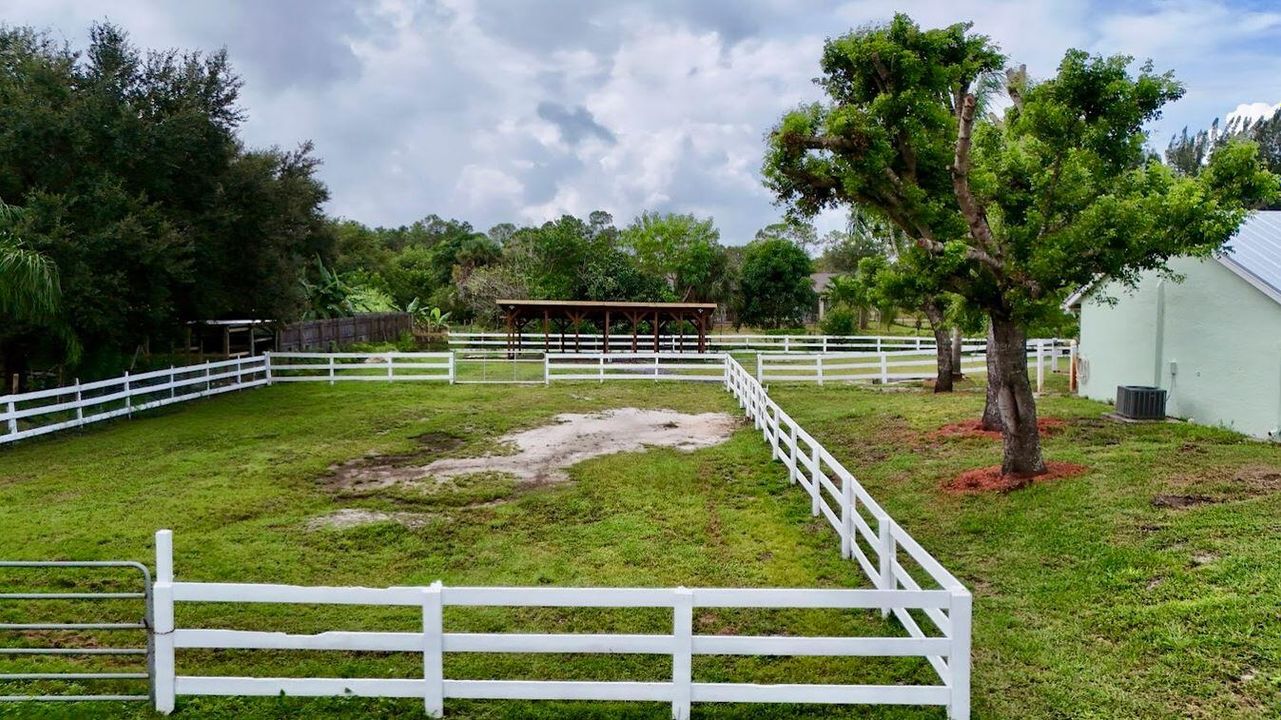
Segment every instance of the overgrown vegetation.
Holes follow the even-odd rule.
[[[151,558],[151,533],[160,526],[175,529],[177,574],[184,579],[388,586],[444,580],[456,584],[851,586],[862,584],[855,564],[839,560],[831,528],[810,518],[808,497],[786,482],[758,434],[745,427],[724,445],[690,454],[664,450],[600,458],[575,466],[571,483],[520,489],[499,477],[386,493],[342,493],[329,482],[330,465],[376,452],[416,461],[484,452],[506,431],[547,423],[554,414],[624,406],[737,411],[720,388],[669,384],[587,384],[524,388],[403,385],[279,386],[231,396],[84,432],[25,444],[0,454],[0,541],[12,557]],[[1065,423],[1045,444],[1049,459],[1085,464],[1089,473],[1003,495],[957,496],[939,487],[961,471],[998,461],[999,441],[938,433],[942,425],[972,419],[983,404],[983,390],[967,384],[951,396],[830,386],[773,387],[772,395],[842,460],[897,519],[975,592],[974,715],[989,718],[1269,718],[1281,710],[1281,621],[1274,610],[1280,572],[1281,449],[1219,430],[1178,423],[1132,425],[1103,420],[1105,405],[1055,394],[1042,399],[1043,414]],[[181,672],[412,677],[421,670],[419,657],[346,653],[182,653]],[[308,632],[336,629],[414,629],[417,615],[392,609],[209,606],[184,607],[183,623]],[[695,676],[767,682],[928,679],[925,669],[906,661],[703,658],[695,664]],[[668,671],[666,658],[482,656],[452,657],[447,671],[454,677],[575,677],[647,679]],[[183,699],[178,712],[190,718],[405,717],[422,711],[414,700]],[[479,611],[446,615],[451,628],[665,633],[667,614]],[[700,632],[884,632],[876,614],[698,613]],[[667,717],[662,704],[448,703],[452,718]],[[939,710],[697,706],[699,717],[941,719]],[[339,507],[427,516],[422,526],[408,529],[393,520],[342,530],[307,530],[308,522]],[[137,706],[6,706],[6,717],[149,717]],[[17,622],[16,606],[8,604],[3,621]]]

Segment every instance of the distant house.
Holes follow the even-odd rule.
[[[833,279],[843,273],[825,272],[818,272],[810,274],[811,280],[814,291],[818,294],[818,309],[817,320],[821,321],[825,316],[827,308],[828,300],[826,296],[826,292],[829,288]]]
[[[1117,385],[1154,385],[1168,390],[1167,414],[1205,424],[1223,426],[1256,437],[1278,440],[1281,433],[1281,212],[1252,213],[1230,244],[1231,251],[1209,259],[1180,258],[1170,263],[1171,270],[1184,278],[1179,282],[1148,273],[1133,291],[1112,282],[1100,283],[1078,292],[1065,304],[1079,312],[1081,328],[1078,368],[1080,394],[1094,399],[1114,401]]]

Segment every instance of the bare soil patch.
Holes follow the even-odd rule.
[[[1204,504],[1208,504],[1220,502],[1218,499],[1205,495],[1188,495],[1158,494],[1152,498],[1151,503],[1153,507],[1160,508],[1181,509]]]
[[[564,414],[556,416],[552,424],[507,435],[497,441],[515,451],[509,454],[494,454],[469,458],[446,458],[424,463],[425,458],[460,447],[463,439],[442,433],[428,433],[415,438],[423,445],[424,451],[398,455],[375,455],[353,459],[333,465],[324,483],[344,495],[363,495],[396,486],[423,486],[466,475],[498,473],[514,476],[520,483],[543,483],[566,479],[565,469],[585,459],[622,452],[639,451],[651,446],[671,447],[685,452],[719,444],[727,440],[739,423],[734,417],[723,413],[684,414],[671,410],[644,410],[633,408],[619,408],[591,414]]]
[[[346,508],[337,510],[326,515],[314,517],[307,522],[306,527],[308,531],[329,530],[342,530],[364,525],[386,522],[394,522],[409,528],[420,528],[440,516],[430,513],[394,512],[385,512],[355,508]]]
[[[942,490],[953,493],[963,493],[1008,492],[1023,488],[1034,483],[1039,484],[1082,474],[1088,471],[1087,467],[1073,463],[1046,461],[1047,473],[1029,477],[1025,476],[1003,474],[999,465],[966,471],[942,484]]]
[[[1000,440],[1003,434],[999,431],[983,430],[979,419],[960,422],[945,424],[931,434],[936,438],[984,438],[996,440]],[[1042,417],[1037,422],[1039,432],[1044,436],[1055,434],[1068,425],[1062,418]]]
[[[634,408],[619,408],[591,414],[564,414],[556,416],[553,424],[504,436],[499,441],[514,448],[514,454],[438,460],[421,469],[424,474],[439,479],[480,472],[498,472],[512,475],[522,482],[535,483],[552,482],[566,479],[565,469],[586,459],[623,452],[632,452],[655,446],[690,451],[717,445],[726,441],[739,423],[735,418],[723,413],[684,414],[671,410],[645,410]]]

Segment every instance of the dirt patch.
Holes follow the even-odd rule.
[[[999,431],[983,430],[979,419],[961,422],[945,424],[931,434],[936,438],[986,438],[996,440],[1000,440],[1003,434]],[[1062,430],[1068,424],[1062,418],[1042,417],[1037,422],[1039,432],[1043,436],[1050,436]]]
[[[1250,465],[1239,468],[1212,468],[1177,476],[1166,482],[1165,493],[1154,496],[1151,502],[1155,508],[1183,509],[1201,505],[1245,500],[1281,492],[1281,468],[1269,465]]]
[[[463,438],[441,432],[427,432],[410,438],[419,443],[423,450],[428,452],[441,453],[451,451],[461,446],[464,442]]]
[[[307,522],[306,529],[310,531],[327,530],[342,530],[365,525],[386,522],[394,522],[409,528],[419,528],[438,518],[439,515],[428,513],[394,512],[385,512],[354,508],[336,510],[326,515],[314,517]]]
[[[556,416],[553,424],[504,436],[499,442],[515,447],[515,454],[469,458],[453,458],[438,460],[420,469],[420,473],[439,479],[480,472],[498,472],[512,475],[522,482],[537,483],[564,480],[566,476],[565,469],[584,460],[610,454],[639,451],[651,446],[671,447],[683,451],[691,451],[724,443],[738,424],[736,418],[723,413],[684,414],[671,410],[644,410],[633,408],[619,408],[591,414],[564,414]]]
[[[1038,484],[1079,475],[1089,471],[1085,466],[1073,463],[1046,461],[1047,473],[1030,477],[1003,474],[999,465],[967,471],[943,483],[942,487],[946,492],[959,493],[1009,492],[1025,487],[1034,483]]]
[[[1221,501],[1208,495],[1182,495],[1160,494],[1153,497],[1151,501],[1152,506],[1158,508],[1181,509],[1192,507],[1199,505],[1216,503]]]

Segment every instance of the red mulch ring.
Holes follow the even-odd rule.
[[[981,429],[980,420],[971,420],[944,425],[934,432],[933,436],[939,438],[985,438],[999,440],[1002,436],[1002,432]],[[1037,422],[1039,432],[1043,435],[1052,435],[1066,426],[1066,421],[1060,418],[1042,417]]]
[[[1033,476],[1007,475],[1002,474],[1000,465],[966,471],[954,478],[943,483],[942,490],[955,493],[1008,492],[1022,488],[1034,483],[1040,483],[1079,475],[1088,471],[1087,467],[1073,463],[1051,461],[1046,463],[1047,473]]]

